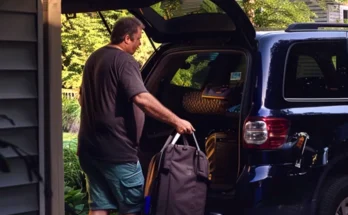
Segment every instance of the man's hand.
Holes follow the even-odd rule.
[[[195,130],[191,124],[191,123],[185,120],[181,119],[179,119],[175,126],[176,131],[181,134],[186,134],[184,133],[191,134],[195,131]]]

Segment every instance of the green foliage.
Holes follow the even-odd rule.
[[[209,60],[197,60],[197,55],[192,55],[187,58],[185,62],[188,67],[187,69],[181,68],[177,71],[172,80],[171,83],[176,85],[181,86],[189,87],[197,89],[201,89],[203,81],[206,76],[208,72],[208,66]]]
[[[151,6],[156,12],[166,19],[172,19],[170,18],[186,15],[188,15],[182,12],[182,4],[180,0],[165,0]],[[214,13],[218,13],[222,11],[217,5],[212,2],[208,0],[203,0],[202,4],[198,7],[196,8],[192,8],[193,11],[189,12],[193,14],[196,13],[207,13],[205,12]]]
[[[72,210],[77,214],[80,215],[88,215],[89,212],[88,199],[87,193],[82,191],[81,189],[77,189],[69,187],[70,186],[65,186],[64,189],[64,198],[65,202],[70,208]],[[118,213],[114,211],[115,212],[111,212],[110,215],[118,215]],[[71,213],[66,212],[66,215],[70,215]],[[66,211],[68,211],[67,209],[66,207]]]
[[[63,133],[63,142],[64,164],[64,177],[65,189],[64,191],[65,201],[70,207],[72,209],[78,214],[83,215],[87,215],[88,213],[87,196],[85,191],[85,187],[84,178],[79,164],[77,154],[76,156],[77,148],[77,135],[70,133]]]
[[[84,187],[84,180],[85,180],[80,167],[77,154],[77,138],[76,134],[67,133],[63,133],[63,142],[64,164],[64,179],[65,185],[76,189],[83,189]]]
[[[63,131],[67,132],[71,132],[75,133],[78,131],[80,123],[80,110],[81,112],[80,106],[77,99],[67,99],[63,97],[62,100],[62,121]]]
[[[287,0],[264,0],[260,1],[255,1],[255,3],[251,3],[247,2],[242,3],[244,10],[254,10],[254,15],[253,20],[255,27],[260,28],[286,28],[290,24],[297,22],[312,22],[314,17],[316,17],[315,13],[311,11],[304,1],[297,0],[293,1]]]
[[[89,210],[88,205],[88,197],[86,191],[85,177],[80,167],[77,155],[76,156],[77,148],[77,135],[72,133],[63,133],[63,140],[64,162],[64,180],[65,184],[64,195],[65,202],[70,206],[70,208],[80,215],[87,215]],[[118,215],[115,212],[110,215]]]
[[[312,22],[314,17],[316,17],[315,13],[311,11],[304,1],[298,0],[251,0],[238,0],[238,2],[247,14],[257,28],[285,28],[290,24],[296,22]],[[165,0],[152,6],[154,10],[166,19],[186,15],[181,12],[181,4],[179,0]],[[209,0],[203,0],[201,6],[195,10],[191,11],[191,13],[203,13],[207,12],[214,13],[218,13],[222,10]],[[316,0],[319,2],[325,0]]]
[[[87,59],[93,51],[109,43],[110,39],[109,33],[103,23],[101,19],[97,13],[81,13],[76,14],[76,18],[67,19],[65,15],[61,15],[62,30],[61,28],[62,48],[62,88],[75,89],[79,87],[81,83],[84,65]],[[134,55],[135,59],[138,60],[141,65],[143,65],[148,57],[152,54],[154,50],[145,34],[144,33],[141,42],[142,44]],[[118,18],[132,15],[130,13],[124,10],[119,11],[103,11],[102,13],[106,20],[111,30]],[[154,44],[157,46],[160,44]]]
[[[107,32],[100,19],[96,13],[84,13],[82,14],[76,14],[76,18],[71,19],[67,19],[64,15],[61,16],[62,30],[61,34],[62,42],[62,83],[65,88],[78,88],[81,82],[81,76],[85,62],[89,55],[95,50],[103,45],[107,43]]]
[[[97,13],[81,13],[76,15],[77,18],[67,19],[65,15],[61,16],[62,26],[62,87],[75,89],[80,86],[82,74],[85,62],[90,54],[97,49],[109,43],[109,34],[101,19]],[[315,15],[303,1],[297,0],[293,1],[289,0],[270,0],[254,1],[255,3],[249,0],[238,0],[245,11],[253,11],[252,21],[257,28],[284,28],[294,22],[311,22]],[[181,5],[180,0],[166,0],[152,6],[160,15],[167,19],[172,17],[185,15],[180,13]],[[154,50],[146,34],[143,34],[142,40],[142,44],[134,55],[135,58],[142,66]],[[117,11],[103,11],[103,14],[111,30],[118,18],[132,15],[125,10]],[[209,0],[203,0],[202,4],[190,13],[200,13],[207,12],[216,13],[222,10]],[[158,47],[159,43],[154,45]]]
[[[166,0],[162,2],[156,4],[153,8],[166,19],[169,19],[176,15],[175,14],[174,12],[178,10],[180,8],[180,4],[181,4],[179,0]]]
[[[64,198],[65,202],[69,205],[71,209],[75,211],[75,213],[79,214],[80,215],[88,215],[88,212],[89,210],[87,202],[88,202],[87,198],[87,194],[81,191],[83,190],[79,189],[75,189],[71,187],[67,186],[65,186],[64,191]]]

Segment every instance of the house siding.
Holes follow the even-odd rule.
[[[41,122],[43,117],[42,108],[42,88],[40,85],[43,79],[42,62],[40,55],[42,47],[39,40],[42,30],[42,12],[40,8],[41,0],[2,0],[0,4],[0,111],[0,115],[6,115],[14,121],[15,125],[13,125],[8,121],[0,118],[0,139],[11,143],[21,148],[37,161],[35,166],[39,171],[44,180],[43,133],[43,126]],[[40,214],[45,214],[44,207],[45,199],[43,186],[33,174],[33,181],[29,180],[27,169],[23,160],[10,148],[0,148],[0,152],[6,159],[9,165],[10,173],[6,173],[0,172],[0,215],[15,214],[25,214],[29,215]]]
[[[328,5],[328,12],[329,16],[328,18],[328,22],[340,22],[340,5],[336,4],[332,4],[334,5]]]
[[[303,0],[307,5],[313,13],[314,12],[317,16],[318,17],[313,20],[316,22],[332,22],[334,23],[339,22],[343,23],[343,12],[344,10],[348,10],[348,5],[338,3],[332,0],[328,0],[326,1],[326,5],[323,7],[319,4],[317,0]]]
[[[322,7],[321,6],[317,1],[313,0],[303,0],[307,5],[311,11],[315,13],[318,16],[313,20],[316,22],[327,22],[327,19],[328,15],[327,10],[326,10]]]

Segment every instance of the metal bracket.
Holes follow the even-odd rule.
[[[68,21],[70,19],[75,19],[77,17],[76,14],[77,13],[72,13],[68,14],[65,14],[65,15]]]
[[[101,12],[102,11],[98,11],[98,14],[102,20],[102,21],[110,35],[111,35],[112,32],[110,28],[105,19],[105,18]]]
[[[25,163],[27,169],[28,177],[30,182],[33,181],[33,177],[32,174],[34,174],[37,178],[40,181],[44,180],[43,179],[39,172],[35,167],[35,165],[36,161],[34,161],[30,154],[25,151],[19,147],[13,144],[6,141],[0,139],[0,148],[11,148]],[[1,154],[0,155],[0,170],[4,172],[10,172],[10,169],[5,157]]]

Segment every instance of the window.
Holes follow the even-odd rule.
[[[176,0],[164,0],[162,1],[157,3],[151,6],[152,10],[153,9],[166,20],[184,16],[192,14],[203,13],[224,13],[213,1],[209,0],[192,0],[188,1]]]
[[[211,52],[207,53],[192,54],[182,58],[184,62],[175,61],[177,62],[175,63],[181,65],[176,71],[174,76],[171,80],[170,84],[182,87],[186,87],[195,89],[200,90],[207,85],[220,86],[229,85],[230,87],[234,87],[238,85],[244,81],[244,77],[246,72],[246,59],[244,55],[239,53],[226,53]]]
[[[344,22],[342,23],[348,23],[348,6],[342,5],[339,6],[340,10],[340,20]]]
[[[330,100],[336,98],[348,98],[348,76],[347,72],[348,64],[348,57],[346,47],[346,40],[341,41],[321,42],[314,42],[298,43],[293,45],[289,52],[285,72],[284,95],[285,98],[302,99],[306,99],[309,101],[312,99]]]

